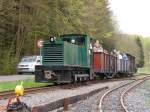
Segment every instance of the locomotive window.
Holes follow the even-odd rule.
[[[71,41],[71,39],[69,38],[63,38],[62,41],[65,41],[70,43]]]
[[[84,45],[85,43],[85,38],[81,37],[80,38],[76,38],[77,44],[80,45]]]
[[[65,37],[67,38],[63,37],[62,40],[63,41],[65,41],[71,43],[71,40],[74,39],[75,40],[75,44],[78,45],[84,45],[85,43],[85,38],[83,37],[79,37],[71,38]]]

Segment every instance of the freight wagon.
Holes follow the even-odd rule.
[[[91,48],[91,39],[92,38],[87,35],[83,34],[67,34],[65,35],[61,35],[59,40],[56,40],[53,36],[52,38],[51,36],[49,40],[44,41],[43,46],[41,50],[42,58],[42,65],[36,66],[35,69],[35,81],[39,82],[43,82],[51,80],[53,80],[57,83],[69,83],[78,81],[82,81],[91,80],[97,76],[102,77],[113,78],[116,74],[120,73],[133,74],[135,71],[135,58],[132,56],[128,54],[128,62],[123,59],[116,57],[118,56],[107,52],[106,50],[102,50],[101,52],[94,52]],[[119,66],[118,65],[119,62]]]

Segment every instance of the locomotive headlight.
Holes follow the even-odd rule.
[[[50,37],[50,43],[54,43],[56,39],[56,37]]]
[[[54,40],[54,38],[50,38],[50,41],[53,42]]]

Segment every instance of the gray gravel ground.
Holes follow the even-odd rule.
[[[129,112],[150,112],[150,81],[147,81],[144,83],[139,86],[138,86],[126,95],[125,100],[126,107],[128,108]]]
[[[68,111],[71,112],[98,112],[99,110],[98,106],[99,104],[100,97],[107,91],[105,90],[101,92],[92,96],[93,97],[90,97],[87,99],[83,101],[78,102],[78,103],[71,106]]]
[[[88,85],[72,89],[59,89],[55,91],[49,91],[44,93],[30,94],[26,95],[22,97],[21,96],[21,101],[25,102],[28,106],[32,107],[35,106],[42,105],[52,102],[56,101],[60,99],[63,99],[64,98],[73,96],[82,94],[87,93],[96,89],[108,86],[108,87],[112,88],[110,87],[116,86],[122,82],[124,81],[118,81],[114,82],[107,82],[95,84],[91,84],[87,86]],[[7,104],[7,101],[9,100],[0,100],[0,104],[4,104],[3,105]]]
[[[70,106],[68,111],[66,112],[99,112],[99,106],[98,108],[99,104],[99,103],[101,96],[108,90],[105,90],[101,91],[101,92],[94,95],[90,97],[85,100],[79,102]],[[117,85],[114,85],[109,88],[113,88],[124,84],[128,82],[126,81],[122,82]],[[59,109],[54,111],[52,112],[60,112],[64,111],[61,109]],[[111,111],[113,110],[109,111],[109,112],[113,112]]]
[[[125,90],[130,86],[133,84],[131,84],[126,86],[125,86],[118,89],[110,93],[105,97],[103,102],[102,103],[102,108],[103,112],[124,112],[122,109],[121,105],[120,98],[121,93]],[[130,81],[127,82],[127,80],[124,84],[130,82]],[[121,86],[120,84],[119,86]]]
[[[9,76],[0,76],[0,82],[14,81],[20,80],[33,79],[34,79],[34,75],[13,75]]]

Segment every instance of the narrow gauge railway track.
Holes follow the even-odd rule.
[[[148,77],[147,75],[146,77],[139,79],[134,80],[120,86],[113,89],[109,90],[102,95],[99,102],[99,112],[130,112],[127,109],[127,108],[124,103],[124,99],[123,99],[126,93],[130,91],[133,88],[137,86],[147,80],[150,79],[149,75]]]
[[[25,88],[24,91],[25,95],[27,94],[31,94],[31,93],[33,94],[40,93],[48,91],[53,91],[59,89],[72,89],[82,86],[93,84],[99,83],[110,82],[117,81],[130,80],[134,80],[142,76],[135,76],[131,77],[119,78],[104,80],[96,80],[90,81],[79,83],[71,84],[55,85],[51,85],[40,87]],[[14,90],[9,90],[11,91],[4,91],[0,92],[0,99],[6,99],[15,95]]]
[[[135,88],[139,85],[143,83],[147,80],[150,79],[150,78],[147,78],[140,81],[140,82],[128,88],[127,90],[123,91],[120,98],[121,104],[125,112],[129,112],[128,108],[125,104],[125,103],[124,99],[128,92],[129,92],[133,89]]]
[[[35,94],[34,93],[44,92],[49,90],[53,90],[57,88],[57,86],[51,86],[51,89],[50,86],[42,86],[44,87],[39,87],[25,88],[24,91],[25,95],[31,93]],[[9,90],[11,91],[4,91],[0,92],[0,99],[7,99],[7,98],[15,96],[15,94],[14,90]]]
[[[51,85],[40,87],[25,88],[24,91],[25,95],[27,94],[31,94],[31,93],[33,94],[40,93],[48,91],[53,91],[59,89],[73,89],[79,87],[84,86],[88,85],[87,86],[91,84],[102,83],[116,81],[130,80],[134,80],[135,79],[125,78],[115,78],[117,79],[102,80],[96,80],[90,81],[79,83],[71,84],[55,85]],[[14,90],[9,90],[11,91],[1,91],[0,94],[0,100],[2,99],[6,99],[15,95],[15,94]]]

